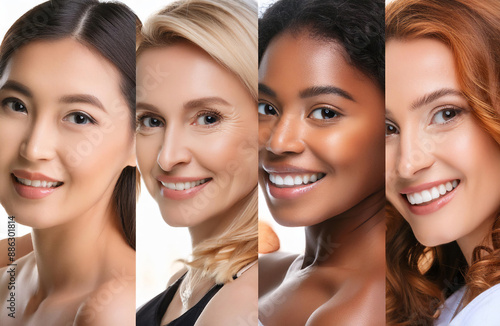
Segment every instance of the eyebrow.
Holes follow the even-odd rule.
[[[69,95],[66,95],[61,98],[59,102],[67,104],[78,103],[89,104],[98,108],[106,112],[104,106],[100,100],[96,97],[92,95],[88,94],[73,94]]]
[[[345,98],[354,102],[356,102],[352,96],[347,92],[340,88],[332,86],[315,86],[302,90],[299,94],[301,98],[305,98],[312,97],[320,95],[327,94],[337,95]]]
[[[92,95],[88,94],[72,94],[63,96],[60,100],[61,103],[69,104],[74,103],[83,103],[92,105],[97,107],[105,111],[106,111],[103,105],[100,100],[96,97]],[[1,90],[10,90],[18,92],[29,98],[33,98],[33,95],[27,86],[23,85],[23,84],[12,80],[8,80],[0,89]]]
[[[231,106],[232,105],[225,100],[219,97],[205,97],[203,98],[202,98],[191,100],[185,103],[184,106],[187,109],[191,109],[200,107],[204,106],[217,105]]]
[[[410,110],[415,110],[421,107],[431,103],[442,97],[449,95],[451,95],[464,96],[461,92],[454,89],[447,88],[443,88],[424,95],[413,102],[410,107]]]
[[[329,94],[337,95],[345,98],[354,102],[356,102],[351,94],[345,91],[340,88],[332,86],[313,86],[302,90],[299,94],[300,98],[307,98],[316,96],[320,95]],[[271,88],[264,84],[259,83],[259,87],[258,88],[260,92],[272,97],[276,97],[276,92],[271,89]]]
[[[33,96],[29,88],[18,82],[11,80],[9,80],[5,82],[5,83],[0,89],[1,90],[10,90],[18,92],[29,98],[33,98]]]
[[[269,96],[276,97],[276,92],[275,92],[269,87],[264,84],[260,83],[258,85],[258,91],[261,93],[263,93]]]
[[[142,109],[154,112],[159,112],[158,108],[155,106],[151,104],[141,102],[137,102],[136,105],[136,110],[138,110]]]

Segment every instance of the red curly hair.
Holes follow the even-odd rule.
[[[474,250],[470,267],[456,242],[451,243],[432,248],[421,245],[416,239],[409,225],[391,204],[386,206],[387,216],[387,239],[386,252],[387,270],[386,315],[388,325],[432,325],[444,300],[463,284],[468,285],[464,303],[468,303],[485,290],[500,282],[500,211],[490,232]],[[397,0],[386,7],[386,42],[392,39],[403,40],[422,38],[431,38],[441,41],[450,48],[454,56],[459,85],[469,103],[477,122],[500,144],[500,2],[496,0]]]

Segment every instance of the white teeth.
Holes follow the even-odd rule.
[[[16,180],[20,183],[27,186],[45,188],[50,188],[55,187],[63,183],[57,182],[50,182],[43,180],[32,180],[15,177]]]
[[[269,174],[269,179],[271,183],[279,187],[284,187],[284,186],[288,187],[304,185],[315,182],[319,180],[326,175],[323,173],[313,173],[315,174],[294,175],[296,176],[290,175],[285,175],[281,176],[276,174]]]
[[[171,183],[161,182],[163,186],[167,188],[168,189],[180,191],[184,190],[188,190],[195,187],[207,182],[209,179],[201,179],[203,180],[199,180],[190,182],[185,182]]]
[[[294,184],[294,180],[292,176],[286,176],[284,179],[284,185],[291,186],[295,185]]]
[[[411,205],[416,205],[424,203],[429,202],[440,197],[444,195],[458,186],[458,180],[454,180],[454,181],[439,185],[430,189],[424,190],[420,192],[410,194],[406,194],[406,198]]]
[[[435,187],[434,187],[431,189],[431,193],[432,199],[436,199],[440,197],[440,194],[437,188]]]

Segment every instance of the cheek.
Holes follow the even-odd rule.
[[[163,133],[158,133],[153,135],[145,136],[139,134],[136,138],[136,152],[138,167],[141,174],[146,181],[153,176],[151,174],[153,169],[157,163],[157,158],[159,154],[160,149],[162,145]]]

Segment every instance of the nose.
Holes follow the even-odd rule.
[[[397,172],[400,177],[405,178],[410,178],[421,171],[425,170],[432,166],[434,162],[433,149],[436,145],[432,140],[432,138],[421,135],[417,132],[402,132],[401,135],[397,160]]]
[[[188,164],[191,160],[192,156],[189,146],[188,141],[184,135],[178,130],[174,127],[167,128],[165,133],[164,140],[157,158],[157,162],[160,167],[163,171],[170,171],[176,166],[184,164]]]
[[[54,158],[56,154],[56,149],[57,137],[54,132],[56,127],[47,120],[49,119],[40,119],[42,118],[34,120],[30,130],[27,130],[26,135],[20,146],[20,155],[29,161],[50,160]]]
[[[303,152],[305,148],[305,144],[302,138],[301,120],[291,116],[290,117],[282,116],[271,128],[266,144],[266,150],[280,156],[281,154],[292,153],[298,154]]]

